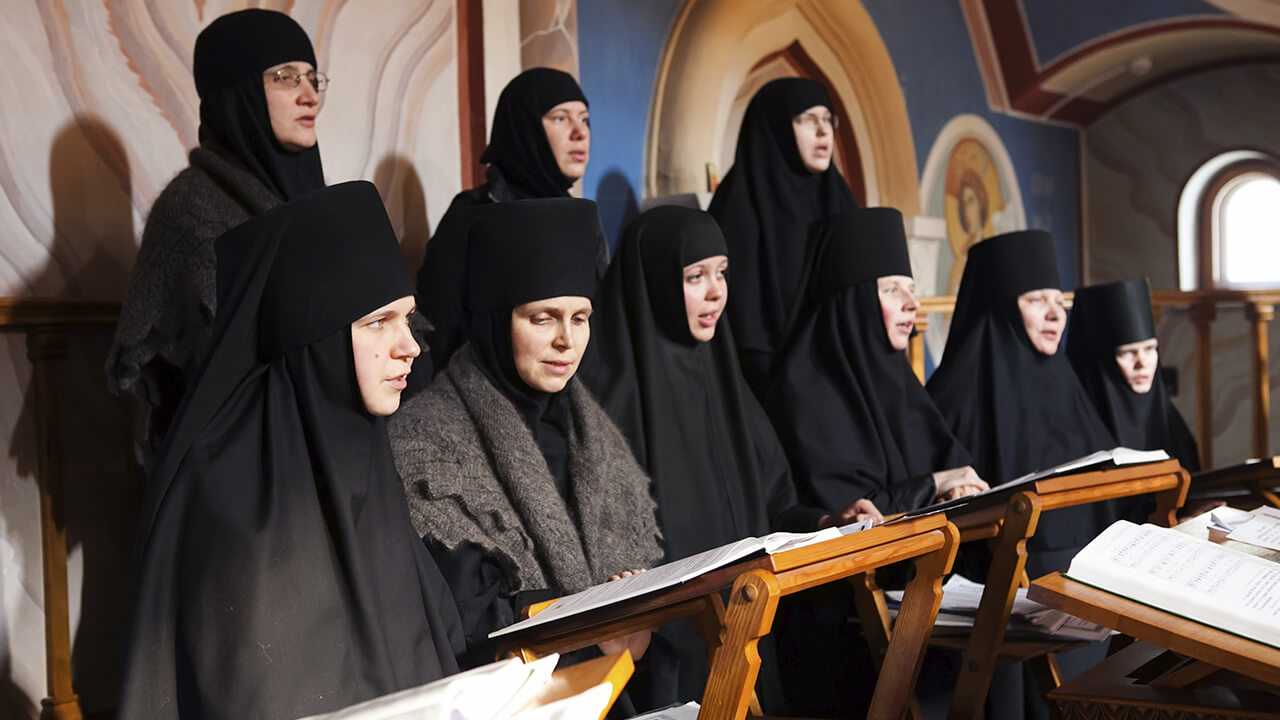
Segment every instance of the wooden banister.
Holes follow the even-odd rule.
[[[57,369],[67,354],[67,333],[76,328],[114,325],[119,312],[120,303],[83,301],[57,298],[0,298],[0,331],[24,333],[26,337],[28,358],[32,365],[32,389],[36,419],[37,466],[36,471],[40,500],[41,539],[46,647],[47,697],[42,700],[41,720],[80,720],[83,715],[72,683],[65,518],[63,510],[59,422],[53,388],[57,387]]]

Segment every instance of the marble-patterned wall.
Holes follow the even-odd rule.
[[[521,62],[523,68],[541,66],[557,68],[577,77],[579,72],[577,5],[576,0],[520,0]]]
[[[122,299],[147,210],[167,181],[185,166],[186,151],[197,142],[198,102],[190,74],[191,51],[197,33],[219,14],[249,5],[289,11],[313,37],[320,67],[333,77],[317,127],[328,182],[366,178],[377,182],[401,239],[407,262],[417,268],[430,231],[460,186],[454,3],[450,0],[171,0],[7,0],[0,9],[0,195],[0,296],[56,296],[103,300]],[[66,469],[70,500],[72,630],[113,625],[126,570],[130,502],[136,491],[122,447],[123,406],[105,395],[102,370],[109,330],[76,337],[63,390],[77,398],[62,414],[76,445],[65,454],[77,462]],[[34,717],[44,690],[43,611],[29,364],[21,335],[0,333],[0,429],[10,449],[0,460],[0,718]],[[111,706],[117,646],[109,636],[77,637],[77,684],[87,711]]]
[[[1089,280],[1096,283],[1147,275],[1154,289],[1178,289],[1178,201],[1185,184],[1197,167],[1220,153],[1235,149],[1250,149],[1280,157],[1280,127],[1273,121],[1280,111],[1280,65],[1268,64],[1217,70],[1180,79],[1132,98],[1095,122],[1085,133],[1085,238]],[[1213,327],[1214,465],[1237,462],[1251,455],[1252,417],[1248,326],[1240,308],[1222,308]],[[1179,367],[1182,389],[1175,402],[1193,428],[1196,424],[1194,331],[1184,311],[1167,312],[1158,326],[1163,364]],[[1280,333],[1271,328],[1271,385],[1280,381]],[[1270,451],[1280,453],[1280,407],[1272,403]]]

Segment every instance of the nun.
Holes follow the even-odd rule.
[[[514,201],[470,209],[468,221],[465,303],[468,345],[459,350],[426,390],[409,399],[390,425],[392,443],[414,526],[438,562],[455,596],[466,633],[469,666],[493,660],[488,634],[513,622],[527,604],[579,591],[617,575],[650,567],[662,557],[649,482],[620,432],[574,375],[590,340],[593,302],[597,284],[596,251],[602,233],[594,202],[567,198]]]
[[[812,298],[780,358],[766,404],[793,468],[802,499],[821,508],[840,508],[860,498],[871,498],[883,513],[899,513],[988,489],[974,470],[967,450],[959,443],[913,372],[905,354],[918,311],[901,213],[891,207],[844,211],[817,224]]]
[[[1172,403],[1159,370],[1159,352],[1148,282],[1146,278],[1080,288],[1076,291],[1071,315],[1074,331],[1067,338],[1067,355],[1101,418],[1121,445],[1137,449],[1164,449],[1190,472],[1201,469],[1197,445],[1184,420]]]
[[[451,355],[467,341],[462,308],[462,279],[465,273],[467,230],[463,210],[470,207],[526,199],[569,197],[569,188],[585,174],[590,152],[590,126],[587,100],[575,79],[570,74],[550,68],[534,67],[514,77],[501,92],[495,111],[489,144],[479,160],[487,166],[485,183],[456,195],[427,246],[423,263],[418,272],[418,302],[421,313],[432,327],[424,332],[434,368],[445,368]],[[606,244],[602,235],[596,258],[601,275],[608,261]],[[422,382],[431,379],[424,375],[416,380]]]
[[[597,356],[584,380],[621,430],[652,480],[667,562],[741,539],[780,530],[800,532],[880,516],[873,504],[855,499],[831,513],[799,504],[787,461],[766,415],[742,377],[729,324],[721,321],[729,298],[727,244],[715,220],[701,211],[675,206],[660,206],[642,214],[629,226],[603,284],[593,351]],[[671,644],[670,658],[652,661],[654,676],[643,702],[655,706],[700,698],[707,679],[706,648],[689,623],[665,626],[655,642]],[[659,680],[657,665],[663,665],[668,677]]]
[[[1118,444],[1099,417],[1066,356],[1058,351],[1068,320],[1051,236],[1042,230],[1012,232],[980,242],[971,249],[962,279],[943,359],[926,388],[956,436],[971,453],[976,472],[993,485],[1099,451],[1112,449]],[[1096,503],[1043,514],[1035,535],[1028,543],[1027,571],[1033,578],[1066,566],[1074,553],[1115,519],[1110,503]]]
[[[275,206],[325,186],[315,127],[328,77],[317,71],[315,53],[305,31],[286,14],[269,10],[247,9],[219,17],[198,34],[192,67],[200,106],[199,146],[190,151],[189,165],[162,190],[148,216],[107,364],[108,387],[115,393],[132,393],[138,401],[137,456],[145,468],[150,463],[204,352],[217,308],[214,241],[226,231]]]
[[[755,394],[764,396],[776,352],[780,351],[799,297],[811,223],[826,216],[858,206],[848,185],[832,162],[837,121],[827,89],[819,82],[801,78],[781,78],[765,84],[748,104],[738,138],[734,164],[716,191],[708,210],[720,225],[734,261],[735,302],[728,307],[743,372]]]
[[[419,352],[406,323],[414,308],[412,283],[376,188],[365,181],[334,186],[271,210],[225,235],[217,243],[219,308],[208,355],[175,420],[145,491],[138,539],[120,718],[290,718],[332,711],[366,699],[435,680],[456,670],[455,655],[463,649],[462,627],[444,578],[413,532],[385,425]]]
[[[1041,230],[1011,232],[985,240],[971,247],[962,276],[944,355],[926,388],[956,437],[970,451],[976,473],[992,485],[1117,446],[1059,346],[1066,327],[1067,316],[1051,234]],[[1033,579],[1067,567],[1077,551],[1124,514],[1124,504],[1107,500],[1041,514],[1035,535],[1027,541],[1026,573]],[[988,717],[1048,717],[1048,709],[1026,664],[998,669],[988,696]],[[1105,646],[1096,644],[1056,655],[1064,680],[1101,661]],[[968,546],[959,571],[973,578],[985,577],[983,549]]]

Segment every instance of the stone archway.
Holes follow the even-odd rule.
[[[747,4],[730,0],[688,0],[677,16],[661,60],[654,92],[646,150],[645,195],[652,197],[705,190],[706,163],[716,163],[727,134],[737,135],[737,124],[730,127],[737,94],[760,61],[794,46],[813,62],[814,70],[824,76],[845,110],[845,121],[857,151],[867,204],[896,206],[909,218],[920,209],[916,158],[905,101],[890,56],[869,14],[858,0],[778,0]]]

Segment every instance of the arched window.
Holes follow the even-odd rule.
[[[1221,155],[1206,163],[1193,175],[1184,188],[1179,206],[1179,262],[1180,286],[1183,290],[1225,288],[1273,287],[1280,284],[1280,161],[1254,151],[1233,151]]]

